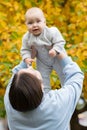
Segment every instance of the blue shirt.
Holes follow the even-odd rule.
[[[78,65],[74,62],[73,62],[71,58],[67,56],[63,60],[59,60],[59,64],[61,65],[62,72],[64,75],[64,84],[60,89],[56,90],[51,90],[47,93],[44,93],[44,95],[41,104],[35,109],[31,111],[27,112],[19,112],[13,109],[9,101],[9,99],[8,95],[10,86],[12,79],[12,77],[7,87],[6,92],[4,97],[4,101],[6,110],[8,123],[9,127],[10,130],[69,130],[69,128],[70,120],[74,111],[78,100],[81,94],[82,90],[84,76],[81,70]],[[26,64],[23,62],[16,67],[15,68],[13,72],[15,73],[21,69],[24,68],[26,68]]]

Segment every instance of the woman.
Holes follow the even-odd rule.
[[[58,61],[58,68],[61,73],[59,73],[59,77],[65,79],[63,80],[64,84],[59,90],[51,90],[47,93],[46,94],[44,90],[43,81],[41,75],[38,71],[33,69],[32,67],[26,68],[26,67],[25,63],[20,64],[14,69],[14,73],[7,87],[4,99],[5,106],[7,115],[8,125],[10,130],[69,130],[69,128],[70,120],[75,109],[78,100],[81,94],[83,83],[83,81],[84,77],[82,72],[78,65],[74,62],[73,62],[71,58],[66,55],[62,53],[61,53],[57,55]]]

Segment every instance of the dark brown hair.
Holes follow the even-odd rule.
[[[12,106],[12,107],[18,111],[24,112],[35,109],[36,108],[40,105],[43,95],[42,89],[41,87],[41,83],[38,78],[31,74],[29,73],[23,72],[19,74],[18,73],[14,75],[11,85],[11,87],[9,93],[9,99]]]

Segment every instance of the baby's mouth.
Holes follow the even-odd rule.
[[[38,29],[34,29],[33,32],[40,30]]]

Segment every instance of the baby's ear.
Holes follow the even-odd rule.
[[[46,25],[46,18],[44,16],[44,22]]]
[[[44,19],[44,23],[46,26],[46,19]]]
[[[25,20],[25,25],[27,25],[27,22]]]
[[[44,20],[46,24],[46,17]]]

